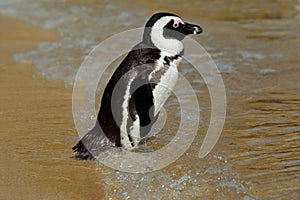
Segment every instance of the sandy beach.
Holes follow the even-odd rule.
[[[33,77],[35,69],[30,63],[26,64],[21,64],[13,61],[13,54],[30,50],[36,48],[39,42],[46,41],[55,40],[59,38],[57,34],[50,30],[44,30],[8,17],[0,14],[0,21],[1,27],[6,27],[0,29],[0,58],[0,88],[1,95],[0,102],[0,122],[1,132],[0,137],[1,143],[0,147],[1,151],[0,167],[1,175],[0,188],[1,186],[0,199],[84,199],[92,199],[99,198],[104,194],[100,184],[94,184],[98,181],[95,172],[95,162],[79,162],[71,158],[72,152],[70,147],[74,144],[58,139],[68,136],[75,136],[75,132],[71,114],[71,88],[66,88],[63,83],[50,82],[41,77]],[[54,155],[48,160],[43,161],[35,158],[39,158],[46,152],[51,152],[51,148],[56,150],[53,152],[61,152],[61,155]],[[61,160],[65,160],[58,165],[54,164]]]
[[[131,4],[119,1],[75,1],[0,0],[0,20],[0,102],[0,199],[173,199],[242,199],[247,200],[274,199],[299,199],[300,186],[299,138],[300,134],[300,69],[299,21],[300,15],[300,1],[294,0],[288,1],[258,0],[251,2],[244,0],[239,1],[233,0],[224,3],[220,1],[174,1],[167,3],[159,1],[135,1]],[[225,85],[227,98],[227,111],[226,120],[221,137],[213,150],[202,160],[197,156],[208,126],[211,114],[210,95],[205,80],[186,62],[182,62],[179,71],[191,84],[198,99],[201,117],[197,136],[188,151],[175,162],[161,170],[144,174],[131,174],[114,170],[94,161],[83,161],[73,158],[72,146],[78,141],[72,115],[72,84],[80,64],[93,47],[114,34],[144,25],[149,16],[158,11],[170,11],[181,15],[188,22],[200,24],[204,30],[203,34],[192,37],[210,54],[220,71]],[[172,95],[164,106],[169,117],[162,131],[144,143],[146,151],[153,151],[170,142],[176,133],[181,115],[177,99]],[[87,124],[96,118],[88,114],[82,114],[82,124]],[[122,44],[114,44],[111,49],[101,49],[106,53],[118,51]],[[132,44],[130,38],[123,41]],[[185,92],[186,88],[182,87],[180,91]]]

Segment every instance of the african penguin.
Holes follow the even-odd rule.
[[[181,61],[184,51],[182,41],[186,35],[193,34],[200,34],[203,29],[199,26],[185,22],[178,16],[174,14],[161,12],[153,15],[146,23],[143,35],[143,40],[132,49],[114,72],[105,89],[102,97],[100,109],[97,119],[99,123],[82,138],[73,148],[76,157],[83,158],[91,158],[107,145],[113,145],[127,149],[132,149],[136,147],[142,138],[148,134],[152,126],[158,117],[160,110],[169,96],[177,80],[178,72],[177,67]]]

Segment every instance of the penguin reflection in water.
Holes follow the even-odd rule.
[[[132,149],[136,148],[141,139],[146,136],[157,119],[161,108],[169,96],[176,83],[178,75],[177,67],[181,61],[184,51],[182,41],[186,35],[193,34],[199,34],[203,31],[200,26],[184,22],[179,16],[169,13],[156,13],[146,23],[143,35],[143,40],[132,49],[118,67],[110,79],[104,91],[101,102],[100,110],[97,118],[98,122],[93,129],[88,132],[73,148],[76,157],[85,159],[94,157],[105,148],[103,147],[112,145],[126,149]]]

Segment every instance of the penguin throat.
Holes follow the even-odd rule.
[[[151,40],[155,47],[162,51],[170,53],[172,55],[179,55],[183,50],[183,45],[181,41],[175,39],[169,38],[165,38],[163,35],[163,29],[159,29],[155,28],[151,30],[150,36]]]

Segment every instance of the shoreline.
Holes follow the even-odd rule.
[[[76,132],[70,112],[72,104],[72,89],[65,87],[64,83],[56,81],[51,81],[39,76],[33,77],[36,69],[29,63],[19,63],[13,60],[13,55],[17,53],[28,51],[36,48],[39,43],[43,41],[53,41],[60,38],[54,31],[42,29],[5,15],[0,14],[0,24],[5,28],[0,30],[0,49],[1,53],[0,58],[0,85],[1,89],[0,108],[0,121],[1,129],[0,139],[1,159],[0,163],[1,177],[0,185],[2,190],[0,195],[0,199],[39,199],[43,198],[68,199],[93,199],[103,197],[103,188],[100,183],[94,184],[102,179],[96,171],[94,162],[79,162],[70,156],[73,155],[71,147],[77,141]],[[44,156],[47,154],[55,153],[60,151],[62,155]],[[55,165],[55,160],[62,160],[64,164]],[[74,177],[77,171],[81,172],[78,176]],[[56,149],[52,153],[51,149]]]
[[[241,197],[247,195],[268,198],[297,197],[299,182],[296,178],[299,174],[297,139],[299,135],[299,94],[298,90],[299,64],[297,49],[299,49],[295,19],[282,18],[271,20],[262,18],[246,22],[219,21],[209,20],[204,22],[208,35],[202,39],[207,45],[213,44],[212,53],[216,53],[216,58],[224,59],[224,66],[233,67],[233,72],[224,73],[223,79],[227,90],[228,110],[225,125],[220,140],[212,152],[225,157],[229,163],[213,159],[197,160],[186,157],[163,171],[163,178],[169,177],[164,173],[168,171],[178,175],[171,178],[176,182],[188,170],[178,170],[177,165],[196,173],[201,166],[203,173],[211,165],[221,172],[213,175],[225,178],[221,180],[211,179],[211,175],[205,174],[200,177],[192,175],[196,180],[205,180],[211,184],[206,185],[198,182],[195,186],[208,189],[203,194],[213,195],[217,195]],[[57,33],[50,29],[43,29],[1,14],[0,21],[5,30],[0,30],[1,40],[0,47],[2,51],[0,65],[1,77],[0,81],[1,93],[0,115],[1,135],[0,148],[2,152],[0,161],[1,175],[0,185],[4,192],[0,192],[0,199],[72,199],[101,199],[107,197],[131,196],[139,192],[147,192],[149,186],[155,188],[160,186],[147,181],[136,182],[127,178],[122,174],[98,165],[94,162],[74,160],[71,148],[78,140],[72,117],[71,99],[72,89],[59,81],[67,78],[62,74],[62,79],[54,81],[39,75],[33,78],[40,67],[33,67],[31,63],[24,64],[13,61],[12,56],[16,53],[27,52],[36,48],[39,42],[59,40]],[[199,130],[199,138],[209,121],[210,105],[204,87],[199,97],[199,102],[204,109],[201,115],[203,127]],[[56,61],[62,61],[78,55],[78,46],[73,53],[59,48],[51,52]],[[41,62],[47,64],[46,69],[52,69],[52,64],[45,59],[50,57],[49,50],[39,52]],[[198,87],[199,78],[188,73],[189,79]],[[175,190],[182,197],[187,190],[198,192],[192,186],[181,191]],[[224,184],[224,189],[215,194],[214,185]],[[151,195],[168,195],[163,191],[153,191]],[[79,22],[77,29],[69,29],[77,33],[83,28]],[[77,42],[70,40],[70,47],[76,47]],[[63,72],[61,65],[57,65],[56,72]],[[175,108],[170,108],[173,117],[176,113]],[[51,13],[44,12],[46,17],[52,18]],[[240,8],[241,3],[236,3],[233,8]],[[116,30],[114,26],[108,25],[109,30]],[[223,167],[228,167],[228,171],[222,172]],[[137,183],[139,187],[135,192],[134,189]],[[159,172],[152,177],[160,177]],[[234,187],[230,181],[235,179]],[[96,6],[96,1],[89,6]],[[165,188],[171,189],[164,182]],[[139,179],[139,175],[133,177]]]

